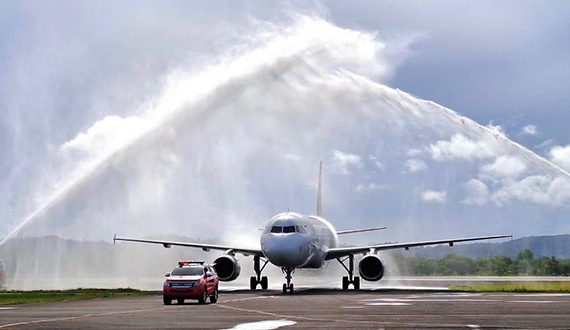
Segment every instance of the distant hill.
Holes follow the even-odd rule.
[[[535,258],[545,256],[549,257],[554,256],[558,258],[566,259],[570,258],[570,235],[566,234],[565,235],[547,236],[537,236],[525,237],[502,242],[492,243],[488,242],[482,243],[464,244],[454,245],[453,247],[445,246],[439,246],[412,248],[408,251],[395,251],[398,253],[413,254],[427,258],[432,258],[439,259],[450,253],[475,258],[487,257],[500,255],[515,258],[519,252],[525,249],[530,249],[533,253]]]

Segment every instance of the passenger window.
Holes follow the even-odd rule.
[[[281,233],[282,231],[282,227],[278,226],[273,226],[271,229],[271,233]]]
[[[295,231],[295,226],[286,226],[284,227],[283,228],[283,232],[286,233],[294,233]]]
[[[300,226],[296,226],[296,230],[298,233],[305,234],[307,233],[305,229],[304,228]]]

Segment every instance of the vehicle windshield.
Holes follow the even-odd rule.
[[[176,268],[172,271],[171,275],[176,276],[188,276],[203,275],[204,271],[203,267],[183,267],[181,268]]]

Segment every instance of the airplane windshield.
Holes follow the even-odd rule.
[[[283,227],[283,233],[294,233],[295,231],[295,226],[287,226]]]
[[[281,233],[282,231],[282,227],[278,226],[273,226],[271,229],[271,233]]]
[[[305,234],[307,233],[305,229],[301,226],[296,226],[296,230],[298,233]]]

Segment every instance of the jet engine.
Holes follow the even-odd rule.
[[[214,267],[220,281],[233,281],[239,276],[241,268],[237,260],[234,256],[230,255],[223,255],[214,260]]]
[[[383,277],[385,268],[382,259],[378,256],[374,254],[369,254],[362,258],[359,264],[359,271],[360,275],[364,280],[369,281],[378,281]]]

